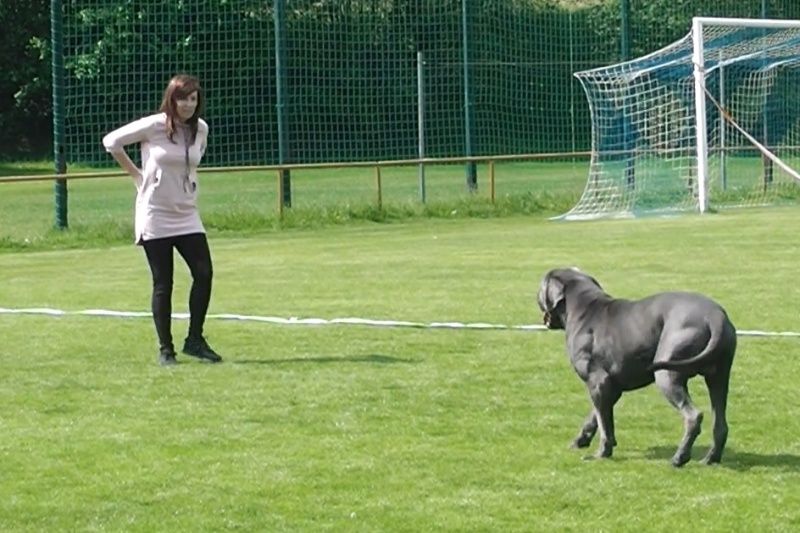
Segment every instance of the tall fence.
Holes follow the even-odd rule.
[[[189,72],[199,76],[208,95],[205,117],[213,131],[205,161],[209,166],[228,166],[405,159],[431,157],[587,151],[591,143],[586,99],[572,73],[652,51],[688,32],[693,15],[749,17],[800,18],[800,4],[794,0],[594,0],[275,0],[267,3],[248,0],[209,0],[202,2],[53,0],[55,12],[64,22],[53,51],[63,53],[63,84],[54,79],[55,100],[63,103],[62,150],[67,161],[103,166],[110,163],[99,142],[104,132],[157,109],[165,82],[176,72]]]

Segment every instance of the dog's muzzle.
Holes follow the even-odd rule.
[[[549,311],[545,311],[543,317],[543,322],[545,326],[549,329],[565,329],[558,315],[557,314],[553,314]]]

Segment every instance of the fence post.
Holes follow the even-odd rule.
[[[464,105],[465,143],[465,155],[469,157],[473,156],[472,137],[473,137],[472,126],[472,105],[470,81],[469,54],[468,13],[468,4],[469,0],[462,0],[462,45],[463,65]],[[477,177],[476,164],[473,160],[466,163],[466,184],[469,192],[477,192]]]
[[[286,116],[287,112],[286,104],[287,98],[285,85],[286,71],[285,20],[285,6],[286,0],[275,0],[274,16],[275,50],[276,64],[275,68],[276,86],[276,105],[278,140],[278,164],[283,165],[287,163],[288,143],[288,137]],[[291,207],[292,200],[291,187],[291,177],[289,169],[280,169],[280,178],[282,182],[280,202],[286,207]]]
[[[417,51],[417,93],[418,99],[417,103],[418,109],[418,157],[422,160],[425,156],[425,104],[424,81],[424,70],[423,51]],[[420,201],[424,204],[426,200],[425,165],[421,162],[418,166],[419,188]]]
[[[773,182],[773,163],[771,159],[765,156],[762,156],[763,172],[763,190],[766,191]],[[762,116],[762,134],[764,146],[769,147],[769,126],[771,122],[767,112],[767,107],[765,105]],[[767,0],[762,0],[761,11],[761,18],[765,19],[769,18],[769,10]]]
[[[624,115],[621,119],[622,121],[624,149],[626,184],[627,188],[631,190],[635,188],[635,144],[632,140],[631,129],[628,116]],[[630,58],[630,0],[621,0],[620,6],[621,36],[621,61],[628,61]]]
[[[51,13],[52,81],[53,103],[53,144],[55,173],[61,175],[66,174],[65,133],[64,110],[64,96],[65,86],[63,46],[63,7],[62,0],[51,0]],[[66,179],[58,179],[54,182],[55,218],[55,228],[65,230],[68,226],[68,192]]]
[[[630,21],[629,17],[630,13],[630,0],[621,0],[620,8],[621,10],[620,14],[621,26],[621,60],[626,61],[630,59]]]

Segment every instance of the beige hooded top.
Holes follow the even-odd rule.
[[[178,124],[171,143],[166,134],[166,113],[158,113],[140,119],[125,125],[107,134],[102,140],[106,150],[111,153],[123,151],[125,145],[140,143],[142,164],[141,175],[134,180],[137,190],[135,213],[135,242],[194,233],[205,233],[197,208],[198,181],[196,170],[207,146],[208,124],[199,118],[196,140],[189,146],[187,141],[190,135],[189,127]]]

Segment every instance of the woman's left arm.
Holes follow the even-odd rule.
[[[199,119],[198,124],[198,133],[200,154],[201,158],[204,156],[207,146],[209,128],[207,124],[203,119]]]

